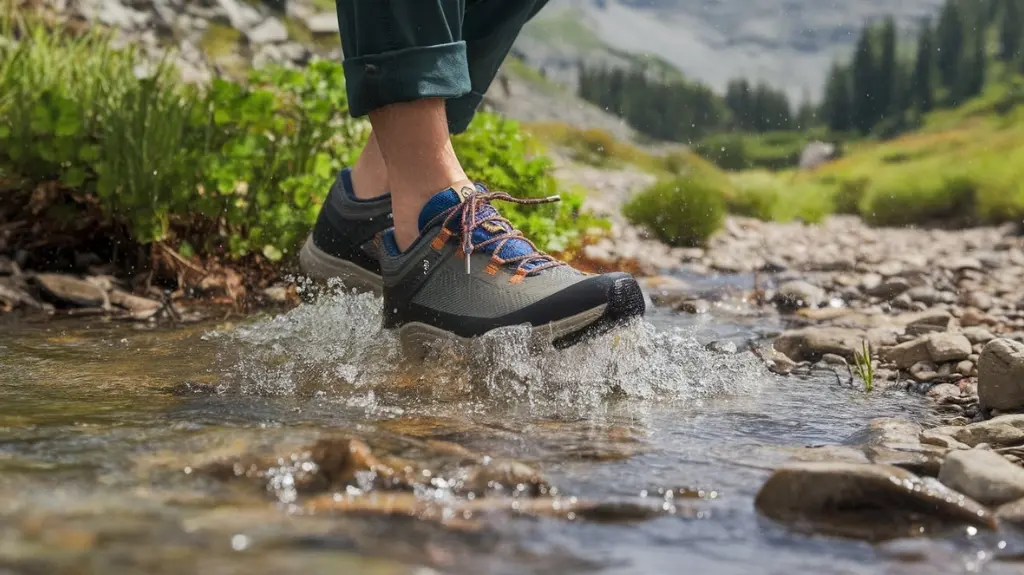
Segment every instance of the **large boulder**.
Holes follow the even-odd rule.
[[[984,407],[1005,410],[1024,409],[1024,344],[1008,339],[996,339],[989,342],[984,348],[978,360],[978,392],[980,404]]]
[[[938,478],[944,484],[986,505],[1001,505],[1024,497],[1024,470],[993,451],[981,449],[951,451],[942,464]]]

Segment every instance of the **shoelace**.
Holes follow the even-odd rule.
[[[559,196],[551,196],[543,198],[516,198],[505,192],[495,191],[484,191],[477,189],[465,195],[461,203],[446,210],[446,216],[442,224],[442,241],[446,241],[450,232],[448,227],[458,211],[462,210],[460,229],[462,248],[465,258],[465,267],[467,275],[471,273],[471,254],[493,244],[498,244],[490,251],[493,265],[500,266],[518,263],[515,269],[516,276],[520,279],[530,273],[561,266],[566,264],[541,251],[505,218],[492,208],[493,212],[489,216],[477,219],[478,210],[495,199],[522,205],[536,205],[561,201]],[[491,238],[476,244],[472,242],[473,230],[488,222],[493,222],[506,225],[509,231],[494,234]],[[499,255],[506,243],[513,239],[526,242],[533,252],[505,259]],[[524,267],[531,263],[535,263],[528,270]]]

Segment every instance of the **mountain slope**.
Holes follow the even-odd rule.
[[[806,89],[817,98],[832,59],[851,51],[863,22],[892,13],[905,36],[911,38],[921,18],[935,16],[944,0],[858,0],[846,3],[835,0],[748,0],[741,2],[722,0],[555,0],[530,23],[516,45],[532,65],[546,69],[551,76],[569,80],[578,59],[622,61],[622,52],[657,55],[681,69],[687,75],[722,91],[729,79],[741,76],[767,82],[786,91],[792,98],[799,98]]]

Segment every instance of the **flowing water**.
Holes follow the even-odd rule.
[[[744,343],[780,329],[772,320],[724,305],[702,316],[673,315],[653,309],[646,321],[567,351],[533,350],[516,328],[475,342],[472,349],[446,348],[419,365],[403,360],[392,337],[380,329],[379,299],[340,293],[280,315],[237,323],[151,328],[92,320],[56,321],[0,327],[0,573],[590,573],[915,573],[1008,572],[1012,564],[989,559],[1008,543],[999,537],[957,532],[939,540],[869,543],[799,534],[756,516],[752,499],[771,468],[801,446],[841,443],[874,416],[927,417],[923,402],[898,390],[866,394],[825,377],[806,380],[773,376],[748,352],[727,355],[704,348],[713,339]],[[323,436],[361,437],[375,452],[413,462],[432,478],[413,491],[440,516],[351,512],[306,506],[311,495],[296,490],[297,454]],[[455,516],[458,500],[444,476],[446,452],[520,461],[536,469],[554,486],[557,498],[604,502],[641,501],[662,512],[651,517],[594,521],[559,512],[528,516],[500,510]],[[251,480],[207,474],[210,463],[256,454],[282,457]],[[335,501],[383,501],[384,493],[351,486],[326,498]]]

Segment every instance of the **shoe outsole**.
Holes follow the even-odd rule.
[[[531,327],[530,340],[535,344],[549,344],[558,349],[565,349],[596,338],[609,332],[642,315],[646,306],[642,291],[634,278],[624,278],[616,281],[610,289],[609,302],[569,317],[540,326]],[[396,329],[404,353],[411,358],[422,359],[428,355],[430,348],[446,341],[453,341],[468,344],[473,338],[462,337],[436,327],[417,322],[410,322]]]
[[[356,290],[360,292],[371,292],[379,296],[383,294],[383,282],[381,276],[365,269],[354,263],[332,256],[317,247],[310,235],[299,253],[300,268],[304,274],[319,282],[326,282],[333,279],[337,279],[347,288]]]

